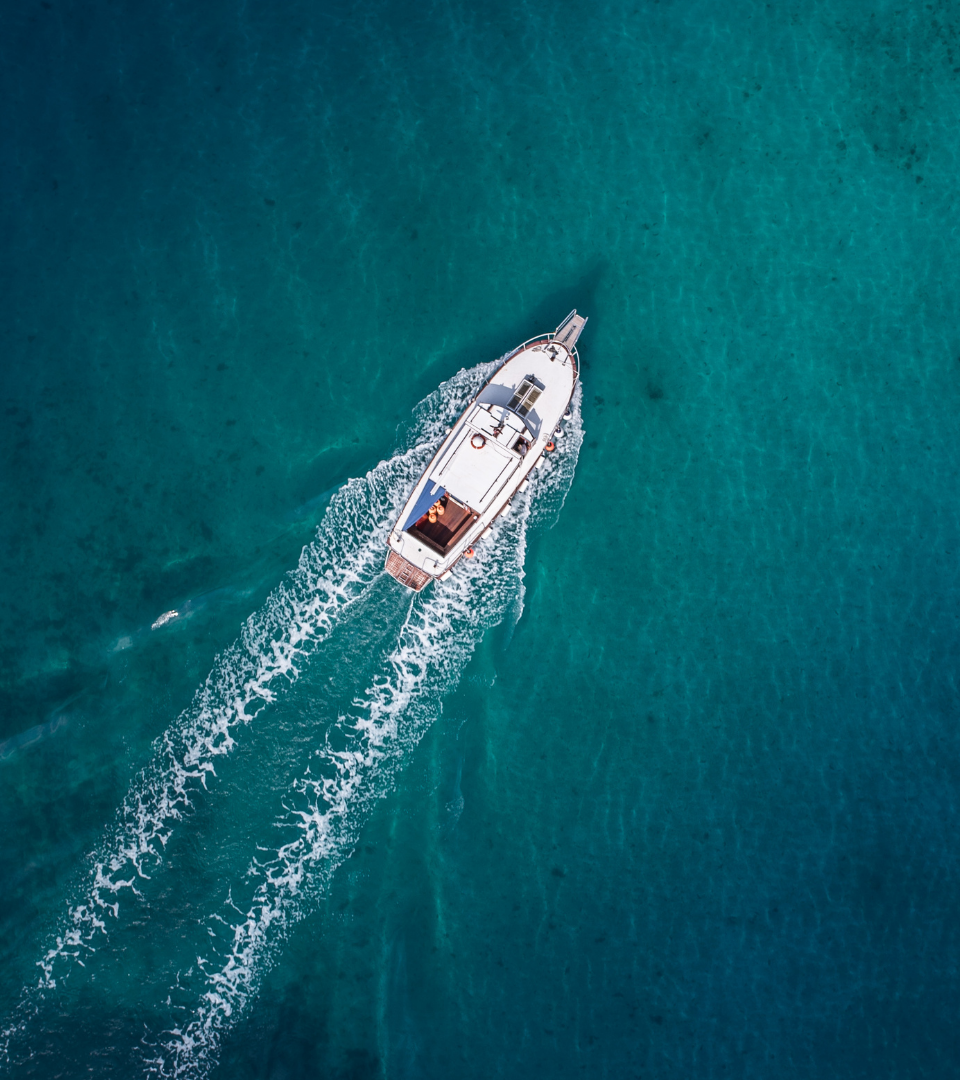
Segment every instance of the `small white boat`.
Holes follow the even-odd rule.
[[[579,366],[576,342],[587,320],[573,310],[554,333],[531,339],[514,350],[493,374],[450,431],[413,490],[389,536],[386,570],[402,584],[418,592],[431,580],[446,577],[461,559],[474,556],[474,545],[485,536],[495,519],[507,510],[514,495],[525,488],[532,470],[542,464],[543,455],[553,450],[576,385]]]

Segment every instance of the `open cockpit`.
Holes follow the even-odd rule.
[[[471,524],[480,516],[468,507],[463,505],[445,492],[412,524],[406,530],[410,535],[419,540],[441,555],[446,555]]]

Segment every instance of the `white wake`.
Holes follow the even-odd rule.
[[[93,856],[63,920],[38,962],[40,974],[0,1033],[0,1061],[11,1063],[12,1041],[28,1034],[29,1020],[41,999],[106,941],[110,925],[163,864],[166,843],[199,794],[215,776],[215,761],[232,750],[242,730],[300,674],[309,658],[347,612],[363,602],[382,573],[387,532],[438,442],[498,362],[459,372],[418,405],[405,447],[360,479],[352,480],[332,497],[314,541],[303,550],[298,566],[245,623],[238,641],[220,655],[191,705],[156,742],[152,759],[130,787],[113,826]],[[531,519],[558,512],[571,482],[582,438],[578,392],[561,453],[544,465],[535,483],[484,544],[478,558],[412,603],[381,677],[329,733],[294,790],[298,808],[277,822],[295,827],[298,835],[266,861],[250,866],[262,878],[246,916],[233,926],[229,952],[206,958],[206,987],[191,1020],[163,1039],[145,1067],[163,1075],[204,1075],[215,1061],[222,1035],[254,996],[277,948],[350,849],[370,802],[387,791],[407,749],[417,741],[436,714],[439,697],[454,686],[485,628],[500,620],[512,602],[519,614],[527,527]],[[136,903],[141,916],[149,905]]]
[[[303,550],[298,566],[244,624],[239,639],[215,660],[214,667],[188,709],[155,741],[152,759],[132,784],[117,814],[116,822],[96,850],[60,924],[38,962],[38,982],[25,988],[19,1006],[0,1031],[0,1061],[10,1061],[10,1041],[23,1030],[39,998],[68,976],[74,964],[94,952],[108,933],[109,920],[120,918],[121,901],[141,896],[140,888],[162,864],[165,845],[200,789],[215,775],[215,762],[233,749],[237,733],[296,678],[308,654],[325,639],[346,610],[362,598],[383,570],[386,536],[407,495],[443,435],[498,362],[460,371],[418,405],[403,449],[362,478],[350,481],[333,496],[313,542]]]
[[[386,794],[409,751],[439,714],[441,697],[455,687],[484,631],[510,612],[521,613],[527,530],[531,521],[558,514],[569,489],[582,441],[579,387],[559,456],[549,460],[525,496],[514,500],[514,512],[499,521],[472,563],[461,563],[453,576],[413,601],[380,674],[346,715],[341,715],[309,758],[303,774],[283,800],[273,828],[294,837],[266,858],[258,853],[247,872],[260,881],[241,919],[232,899],[211,915],[207,925],[231,925],[226,948],[200,959],[205,984],[190,1021],[167,1032],[145,1063],[149,1072],[162,1077],[204,1077],[216,1064],[222,1037],[258,993],[262,980],[293,926],[310,911],[340,864],[353,848],[373,802]]]

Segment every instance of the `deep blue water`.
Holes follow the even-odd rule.
[[[462,1077],[941,1078],[958,1072],[960,592],[960,264],[956,261],[960,126],[960,8],[954,3],[545,3],[230,3],[26,2],[0,12],[0,1071],[25,1077],[436,1078]],[[503,352],[559,322],[573,305],[591,318],[581,342],[583,398],[553,465],[470,571],[414,601],[380,572],[383,528],[448,421]]]

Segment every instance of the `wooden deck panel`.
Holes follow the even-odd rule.
[[[572,352],[587,320],[585,317],[578,315],[575,308],[556,331],[553,340],[562,345]]]
[[[431,580],[431,576],[424,571],[408,562],[395,552],[389,551],[386,562],[385,569],[401,584],[418,592]]]

